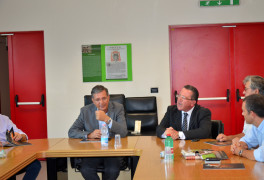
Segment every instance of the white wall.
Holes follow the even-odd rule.
[[[199,0],[54,0],[0,0],[0,32],[44,30],[45,42],[45,52],[46,74],[48,130],[48,137],[67,137],[67,132],[69,128],[78,115],[80,107],[83,106],[83,96],[90,93],[91,88],[98,83],[82,83],[82,68],[81,45],[88,44],[132,43],[132,58],[133,82],[117,82],[99,83],[108,87],[110,93],[123,93],[127,96],[142,96],[157,95],[159,119],[160,122],[170,102],[169,45],[168,25],[229,23],[240,22],[259,22],[264,21],[264,15],[263,10],[264,4],[264,0],[240,0],[240,6],[216,7],[199,7]],[[150,93],[150,87],[159,87],[159,94],[153,94]]]

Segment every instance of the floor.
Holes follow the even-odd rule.
[[[68,173],[62,172],[58,172],[58,180],[82,180],[83,178],[79,172],[75,172],[75,170],[71,168],[69,168]],[[37,178],[37,180],[47,180],[47,174],[46,165],[46,161],[41,161],[41,165],[42,167],[40,172]],[[131,175],[130,171],[121,171],[119,176],[117,180],[131,180]],[[18,180],[22,180],[24,175],[24,173],[19,175],[15,178]],[[70,167],[69,164],[70,163],[68,159],[68,167]],[[99,176],[101,180],[101,175],[99,172]]]

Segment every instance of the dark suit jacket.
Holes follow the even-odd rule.
[[[99,122],[97,119],[96,121],[95,112],[97,110],[96,106],[93,104],[89,104],[89,105],[82,107],[81,110],[79,117],[76,120],[71,127],[68,132],[68,136],[71,138],[83,138],[87,137],[88,134],[92,133],[95,129],[99,129]],[[112,102],[110,101],[108,105],[108,116],[113,119],[111,129],[107,129],[109,130],[109,136],[112,137],[116,134],[120,134],[121,137],[125,137],[127,134],[127,127],[125,117],[124,109],[123,105],[120,104],[116,102]]]
[[[209,109],[202,107],[201,106],[196,104],[192,112],[189,125],[189,130],[187,131],[183,131],[184,135],[185,135],[186,139],[193,139],[197,138],[200,139],[211,138],[211,113]],[[177,131],[182,131],[182,111],[178,111],[177,105],[172,105],[174,106],[169,106],[165,115],[161,122],[158,126],[156,130],[157,136],[161,138],[162,135],[168,127],[172,127]]]

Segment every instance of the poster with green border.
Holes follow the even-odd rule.
[[[102,81],[101,58],[101,45],[83,45],[82,48],[82,62],[83,78],[83,82],[98,82]]]
[[[132,81],[132,59],[131,44],[103,44],[99,45],[82,45],[82,60],[83,78],[83,82],[104,82],[127,81]]]

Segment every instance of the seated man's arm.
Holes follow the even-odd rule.
[[[17,132],[14,132],[14,137],[11,138],[15,141],[26,141],[27,140],[27,136],[25,134],[21,134]]]
[[[96,138],[101,138],[101,130],[97,129],[96,128],[93,132],[87,135],[87,138],[93,139]]]
[[[243,137],[244,135],[244,133],[237,134],[235,135],[231,135],[227,136],[227,135],[220,133],[222,134],[219,134],[216,138],[216,140],[223,142],[224,141],[230,141],[234,139],[235,138],[239,138],[239,139]]]
[[[156,131],[156,135],[160,138],[162,138],[162,136],[166,130],[166,129],[170,127],[170,117],[169,115],[171,110],[170,109],[170,105],[167,109],[167,111],[164,116],[159,125],[157,126]]]
[[[256,160],[254,154],[254,150],[244,150],[241,154],[241,156],[247,158],[251,160]]]
[[[15,141],[26,141],[28,138],[26,134],[21,130],[18,128],[17,127],[7,116],[3,116],[7,119],[4,120],[7,122],[7,129],[10,130],[12,129],[10,128],[13,128],[14,134],[15,135],[11,138]]]
[[[89,130],[87,132],[87,130],[85,131],[84,123],[85,119],[85,114],[84,116],[85,111],[82,107],[80,114],[69,130],[68,132],[68,136],[71,138],[80,138],[78,139],[88,138],[88,135],[93,132],[93,130]]]
[[[251,160],[256,160],[262,162],[264,162],[264,146],[257,148],[259,149],[254,150],[250,150],[246,149],[248,146],[245,142],[241,141],[239,142],[238,142],[234,144],[232,144],[231,149],[231,150],[233,154],[247,158]]]
[[[264,162],[264,145],[262,144],[263,145],[257,148],[258,149],[253,150],[255,160],[260,162]]]
[[[173,129],[173,127],[168,127],[170,128],[167,128],[161,137],[162,138],[166,138],[168,133],[169,134],[170,134],[172,139],[174,140],[179,139],[179,132]]]
[[[128,133],[127,129],[127,125],[126,122],[124,109],[123,105],[119,104],[115,104],[115,108],[116,112],[114,119],[112,121],[112,125],[110,131],[111,132],[113,132],[115,134],[120,134],[121,137],[126,137],[127,133]]]
[[[254,156],[254,150],[244,150],[241,155],[242,156],[251,160],[256,160]]]
[[[195,116],[196,120],[195,118],[197,128],[188,130],[183,132],[185,136],[185,139],[197,139],[195,138],[201,139],[210,138],[211,130],[211,125],[212,127],[211,120],[211,114],[210,110],[206,108],[203,108],[199,110]],[[190,121],[190,125],[191,127],[191,123]]]
[[[248,159],[255,160],[260,162],[264,162],[264,146],[263,144],[256,149],[249,150],[247,150],[253,147],[257,147],[259,145],[258,138],[255,133],[255,132],[252,128],[245,136],[241,138],[239,142],[234,145],[231,146],[231,150],[232,152],[232,147],[237,149],[240,148],[245,149],[242,154],[243,157],[247,157]],[[239,147],[238,145],[238,147],[235,145],[239,144],[241,146]],[[233,154],[237,154],[237,150],[236,152]],[[256,129],[255,127],[254,129]],[[248,149],[246,149],[247,147]],[[235,151],[234,149],[233,151]]]

